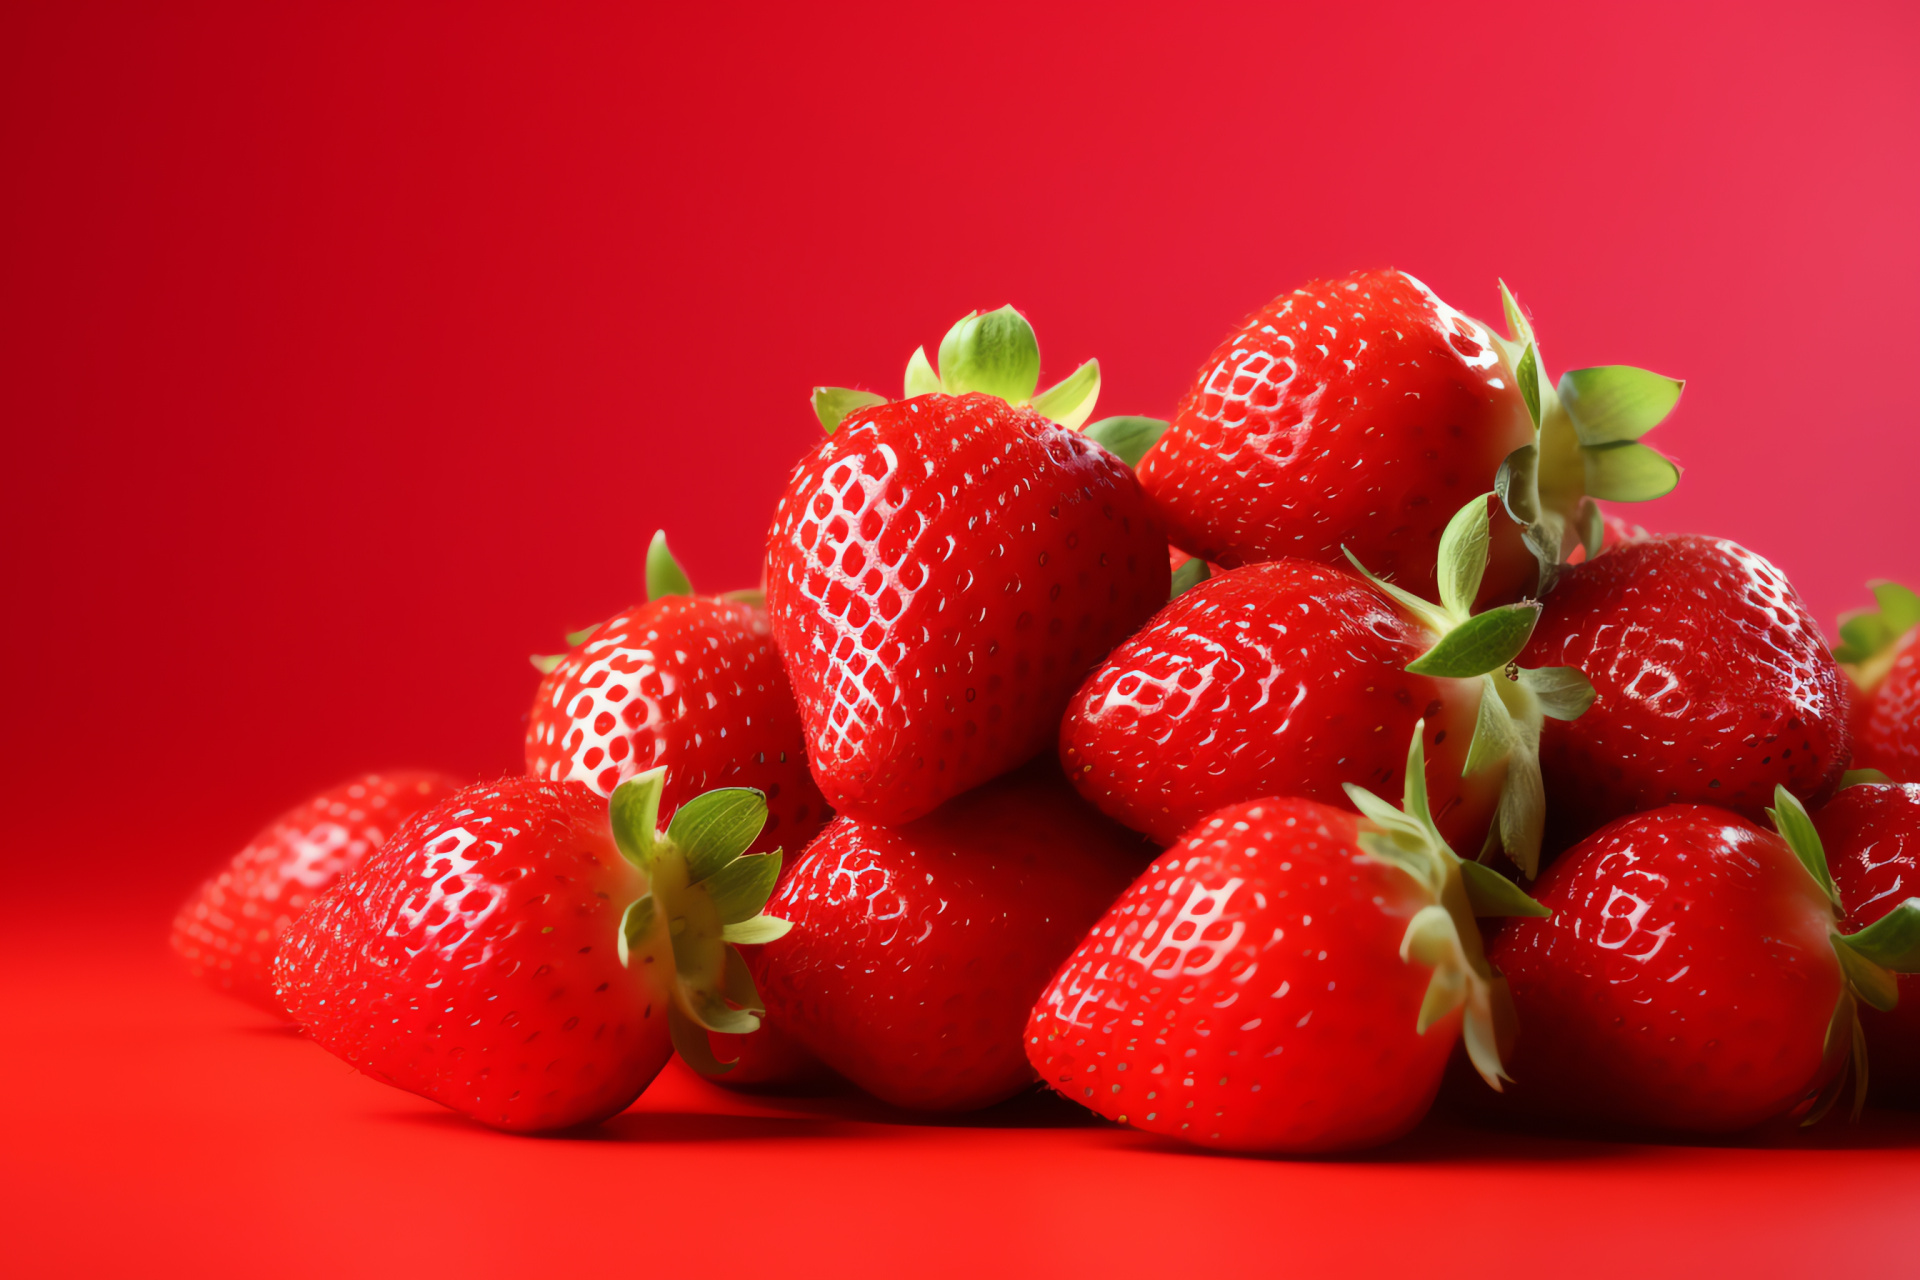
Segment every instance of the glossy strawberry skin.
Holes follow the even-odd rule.
[[[1245,1152],[1301,1154],[1360,1148],[1391,1140],[1415,1125],[1431,1105],[1460,1025],[1457,1011],[1420,1033],[1416,1023],[1431,971],[1402,961],[1398,952],[1410,918],[1431,900],[1405,872],[1361,853],[1356,815],[1304,799],[1265,799],[1228,807],[1197,825],[1145,871],[1086,936],[1035,1005],[1027,1031],[1027,1052],[1037,1072],[1056,1090],[1107,1118],[1205,1146]]]
[[[1067,775],[1082,795],[1112,817],[1168,845],[1208,814],[1229,804],[1275,795],[1293,795],[1345,807],[1344,782],[1390,796],[1402,790],[1408,741],[1424,716],[1432,803],[1441,832],[1459,849],[1477,852],[1498,798],[1503,773],[1498,767],[1462,778],[1483,684],[1409,674],[1404,668],[1429,648],[1434,638],[1392,601],[1354,574],[1290,558],[1230,570],[1185,592],[1110,655],[1076,692],[1060,730],[1060,756]]]
[[[1663,536],[1625,542],[1563,574],[1519,663],[1524,666],[1568,665],[1581,669],[1596,688],[1596,701],[1577,721],[1545,723],[1541,757],[1550,819],[1562,847],[1617,816],[1673,803],[1716,805],[1758,819],[1780,783],[1813,808],[1831,794],[1851,754],[1846,683],[1815,623],[1786,579],[1767,561],[1729,541],[1691,536]]]
[[[1706,806],[1672,806],[1620,819],[1564,854],[1529,889],[1552,917],[1510,920],[1489,943],[1488,958],[1509,980],[1520,1027],[1505,1104],[1518,1112],[1576,1122],[1713,1133],[1744,1130],[1807,1104],[1832,1071],[1822,1054],[1829,1021],[1844,989],[1842,972],[1828,937],[1836,922],[1827,898],[1781,838],[1730,812]]]
[[[528,774],[542,780],[579,782],[606,797],[624,779],[661,765],[668,769],[662,812],[717,786],[757,787],[768,797],[768,822],[751,851],[798,850],[819,830],[829,815],[806,767],[803,734],[793,693],[763,612],[744,603],[711,596],[667,596],[630,608],[599,626],[542,679],[530,715],[525,747]]]
[[[769,538],[768,600],[775,634],[798,693],[813,773],[832,808],[875,822],[902,823],[1029,759],[1050,742],[1069,696],[1086,672],[1165,601],[1170,577],[1164,532],[1128,466],[1089,440],[991,396],[931,395],[857,411],[798,465],[777,510]]]
[[[1898,783],[1920,782],[1920,629],[1915,629],[1902,638],[1891,666],[1869,694],[1860,695],[1854,722],[1857,734],[1854,767],[1878,769]]]
[[[1846,788],[1812,816],[1828,857],[1831,873],[1847,911],[1846,933],[1866,927],[1908,898],[1920,895],[1920,784],[1859,785]],[[1867,1040],[1871,1102],[1920,1104],[1920,978],[1897,975],[1901,1001],[1894,1010],[1883,1012],[1861,1004],[1860,1017]]]
[[[364,1072],[500,1129],[537,1132],[594,1122],[624,1110],[671,1056],[666,985],[639,965],[629,971],[618,959],[617,932],[624,909],[648,890],[644,877],[616,851],[603,799],[582,784],[510,778],[469,788],[412,818],[376,856],[325,894],[298,920],[274,962],[277,992],[314,1040]]]
[[[1034,1081],[1020,1041],[1028,1010],[1062,959],[1145,862],[1149,851],[1138,839],[1088,810],[1050,770],[1035,767],[980,787],[915,823],[892,828],[841,815],[814,842],[769,903],[768,913],[794,920],[794,930],[751,957],[769,1013],[833,1069],[888,1104],[920,1110],[961,1111],[992,1105]]]
[[[1208,358],[1165,435],[1140,461],[1140,480],[1167,520],[1174,541],[1190,553],[1230,567],[1289,556],[1342,565],[1347,546],[1373,571],[1432,599],[1439,539],[1449,519],[1471,496],[1491,490],[1501,461],[1534,435],[1527,411],[1484,326],[1453,310],[1413,277],[1388,269],[1309,283],[1256,312]],[[1499,557],[1499,567],[1519,585],[1531,571],[1523,559]]]
[[[366,775],[330,789],[283,814],[254,837],[220,872],[208,879],[180,909],[172,926],[171,945],[195,976],[270,1013],[285,1015],[273,992],[271,968],[275,952],[295,920],[319,894],[356,867],[412,813],[447,797],[463,785],[449,776],[427,771],[397,771]]]

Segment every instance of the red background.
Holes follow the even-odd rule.
[[[626,1241],[625,1216],[676,1176],[637,1156],[626,1161],[635,1200],[592,1192],[569,1220],[561,1189],[619,1167],[611,1147],[510,1142],[437,1119],[300,1044],[241,1034],[248,1022],[176,980],[158,950],[168,908],[258,824],[317,787],[371,765],[430,764],[474,774],[516,769],[533,674],[524,659],[636,594],[645,539],[666,526],[697,583],[739,586],[754,579],[771,499],[816,431],[804,394],[817,381],[893,388],[910,351],[964,311],[1018,304],[1037,323],[1049,373],[1098,354],[1106,375],[1100,411],[1167,414],[1200,360],[1245,311],[1311,276],[1396,264],[1454,304],[1497,315],[1496,276],[1532,310],[1553,372],[1588,363],[1640,363],[1690,380],[1658,443],[1690,468],[1675,496],[1631,514],[1651,528],[1723,532],[1775,558],[1828,620],[1874,575],[1919,580],[1915,351],[1920,348],[1920,21],[1911,5],[155,6],[17,2],[0,9],[0,595],[9,726],[0,770],[1,940],[12,986],[0,1105],[28,1245],[103,1265],[175,1255],[211,1221],[249,1248],[326,1238],[294,1271],[424,1256],[403,1215],[358,1212],[432,1180],[436,1213],[458,1212],[458,1169],[544,1186],[510,1244],[568,1233],[571,1260]],[[834,1225],[788,1216],[795,1257],[866,1257],[939,1242],[939,1265],[978,1264],[983,1249],[1053,1256],[1104,1221],[1113,1258],[1334,1258],[1347,1214],[1462,1188],[1455,1171],[1513,1185],[1504,1203],[1588,1197],[1533,1222],[1530,1249],[1610,1229],[1640,1199],[1685,1185],[1692,1215],[1666,1203],[1655,1263],[1698,1256],[1694,1223],[1780,1264],[1814,1250],[1844,1203],[1805,1197],[1819,1178],[1877,1178],[1913,1202],[1920,1165],[1903,1145],[1871,1153],[1574,1148],[1435,1137],[1402,1161],[1282,1167],[1142,1151],[1109,1130],[925,1129],[700,1117],[727,1108],[696,1084],[664,1085],[642,1105],[694,1118],[647,1132],[704,1172],[724,1149],[804,1181],[833,1168],[868,1194],[914,1189],[886,1212],[841,1205]],[[1285,1242],[1247,1234],[1249,1187],[1294,1200]],[[484,1249],[484,1220],[438,1256],[487,1270],[520,1255]],[[1206,1221],[1156,1221],[1125,1209],[1157,1187]],[[1405,1249],[1438,1246],[1459,1220],[1411,1218]],[[1756,1217],[1748,1198],[1775,1184],[1783,1208]],[[828,1190],[808,1190],[809,1213],[836,1214]]]

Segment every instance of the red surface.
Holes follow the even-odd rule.
[[[803,393],[820,380],[892,388],[907,354],[967,309],[1014,301],[1037,321],[1050,375],[1097,353],[1107,374],[1101,411],[1169,413],[1200,359],[1249,310],[1306,277],[1397,264],[1483,317],[1503,275],[1535,312],[1549,368],[1622,360],[1689,377],[1687,399],[1657,440],[1690,467],[1680,493],[1634,516],[1652,528],[1724,533],[1776,558],[1826,620],[1879,574],[1920,580],[1911,508],[1920,338],[1920,22],[1908,4],[1527,6],[970,7],[573,9],[13,3],[0,12],[0,668],[12,673],[0,795],[8,963],[0,969],[0,1213],[18,1270],[126,1271],[277,1257],[280,1271],[377,1271],[435,1259],[503,1273],[700,1245],[712,1232],[655,1233],[661,1194],[735,1181],[775,1187],[768,1236],[805,1264],[918,1256],[925,1269],[1098,1247],[1123,1270],[1231,1258],[1276,1268],[1419,1249],[1456,1268],[1462,1187],[1520,1210],[1493,1255],[1642,1273],[1741,1255],[1769,1270],[1892,1248],[1919,1166],[1904,1122],[1884,1149],[1780,1152],[1580,1146],[1425,1129],[1400,1151],[1361,1164],[1281,1165],[1177,1154],[1112,1129],[937,1127],[801,1118],[704,1118],[713,1095],[665,1084],[599,1142],[511,1141],[460,1125],[183,984],[157,949],[174,902],[264,821],[310,791],[373,766],[514,769],[534,678],[523,657],[633,601],[646,535],[665,524],[699,582],[752,580],[770,503],[813,430]]]

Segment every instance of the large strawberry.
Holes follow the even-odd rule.
[[[605,797],[622,780],[654,768],[668,769],[667,810],[715,786],[750,786],[766,793],[770,813],[757,852],[786,843],[800,847],[827,821],[827,809],[806,767],[803,734],[792,690],[755,592],[720,596],[695,594],[661,535],[656,533],[647,557],[648,600],[568,639],[574,642],[568,654],[534,660],[544,673],[531,710],[525,743],[528,774],[544,780],[581,782]]]
[[[784,880],[770,908],[793,920],[794,931],[763,949],[754,961],[768,1005],[813,1052],[846,1077],[886,1102],[914,1109],[956,1111],[991,1105],[1032,1083],[1020,1040],[1028,1008],[1058,964],[1145,862],[1149,852],[1134,836],[1089,811],[1044,763],[973,790],[914,823],[892,828],[841,815],[820,835]]]
[[[748,854],[767,816],[764,796],[748,788],[710,791],[681,805],[664,832],[656,830],[665,772],[656,768],[620,783],[609,802],[581,784],[516,778],[474,786],[415,816],[376,855],[320,898],[296,923],[274,962],[277,993],[312,1038],[363,1071],[500,1129],[537,1132],[600,1120],[627,1107],[677,1049],[694,1066],[715,1071],[705,1032],[752,1032],[760,1003],[737,943],[768,941],[786,931],[786,922],[759,913],[780,874],[780,854]]]
[[[381,845],[410,814],[451,794],[462,784],[439,772],[399,772],[366,775],[321,793],[281,815],[257,835],[182,905],[172,925],[171,945],[196,977],[275,1014],[283,1013],[272,989],[271,966],[274,954],[295,919],[324,891]]]
[[[1813,815],[1814,824],[1829,857],[1836,890],[1846,909],[1848,922],[1854,929],[1877,925],[1891,915],[1913,921],[1915,895],[1920,894],[1920,784],[1856,785],[1847,787]],[[1880,1101],[1920,1102],[1920,982],[1910,984],[1901,979],[1897,984],[1902,1000],[1888,1012],[1871,1007],[1861,1010],[1861,1022],[1871,1061],[1875,1097]]]
[[[1297,1154],[1361,1148],[1398,1137],[1425,1115],[1462,1029],[1471,1061],[1497,1091],[1513,1021],[1503,982],[1485,961],[1474,915],[1531,914],[1540,909],[1496,872],[1453,855],[1427,810],[1420,732],[1416,729],[1405,765],[1405,796],[1401,810],[1356,787],[1348,790],[1364,817],[1304,798],[1269,798],[1231,805],[1192,827],[1119,898],[1060,970],[1032,1012],[1026,1051],[1043,1078],[1062,1094],[1118,1122],[1227,1150]]]
[[[1673,803],[1710,804],[1757,819],[1779,783],[1812,806],[1830,796],[1849,760],[1846,686],[1816,625],[1790,584],[1770,562],[1730,541],[1691,536],[1664,536],[1629,541],[1562,573],[1521,661],[1579,667],[1597,690],[1592,708],[1576,721],[1545,725],[1540,756],[1559,845],[1570,843],[1617,816]]]
[[[1011,309],[963,321],[942,345],[939,389],[822,418],[834,431],[795,468],[769,534],[768,599],[774,631],[798,694],[813,774],[831,806],[870,821],[903,823],[1030,758],[1050,743],[1072,690],[1089,669],[1167,600],[1169,573],[1165,536],[1130,468],[1108,450],[1016,403],[1032,396],[1039,363],[1031,330]]]
[[[1890,1010],[1898,1000],[1893,970],[1912,971],[1920,959],[1920,903],[1852,936],[1839,933],[1843,912],[1815,828],[1797,799],[1780,786],[1772,816],[1779,832],[1763,830],[1735,813],[1708,806],[1674,805],[1620,819],[1561,856],[1532,889],[1552,917],[1511,922],[1489,945],[1489,958],[1509,979],[1522,1031],[1512,1061],[1516,1084],[1509,1105],[1527,1114],[1577,1122],[1730,1133],[1788,1114],[1816,1120],[1841,1089],[1843,1065],[1854,1056],[1857,1109],[1867,1079],[1856,1003]]]
[[[1103,811],[1165,843],[1224,805],[1280,794],[1343,804],[1346,783],[1385,791],[1400,787],[1405,743],[1417,720],[1427,723],[1433,805],[1440,829],[1450,841],[1478,851],[1489,834],[1530,875],[1537,862],[1544,811],[1536,755],[1541,718],[1578,716],[1592,693],[1577,670],[1510,668],[1541,608],[1530,601],[1471,614],[1488,556],[1490,518],[1485,500],[1473,497],[1456,513],[1443,538],[1440,604],[1432,604],[1385,582],[1305,560],[1281,559],[1230,570],[1186,590],[1110,656],[1076,693],[1060,730],[1061,758],[1074,785]]]
[[[1557,562],[1574,529],[1590,524],[1588,495],[1632,500],[1664,493],[1644,464],[1665,465],[1665,489],[1678,473],[1634,439],[1673,406],[1679,384],[1630,368],[1583,370],[1567,375],[1559,395],[1544,384],[1525,319],[1508,297],[1511,341],[1453,309],[1412,276],[1388,269],[1310,283],[1259,309],[1207,359],[1167,432],[1139,464],[1142,483],[1167,517],[1174,541],[1193,554],[1231,567],[1288,556],[1338,564],[1348,548],[1371,568],[1424,595],[1433,593],[1440,538],[1449,517],[1469,496],[1487,490],[1510,459],[1503,496],[1545,564]],[[1503,596],[1527,577],[1525,557],[1502,556]],[[1638,396],[1631,422],[1608,410],[1623,390]],[[1501,521],[1496,545],[1518,546],[1518,525]],[[1600,389],[1582,400],[1578,389],[1591,383]]]
[[[1899,782],[1920,782],[1920,595],[1896,583],[1881,581],[1870,584],[1879,607],[1844,615],[1840,624],[1841,644],[1834,653],[1855,683],[1855,766],[1876,769]]]

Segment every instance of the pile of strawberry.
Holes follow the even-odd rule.
[[[1091,417],[1097,362],[1042,392],[1034,332],[1012,308],[969,316],[908,364],[903,398],[817,388],[824,438],[796,465],[769,531],[764,592],[696,593],[657,535],[647,556],[648,598],[540,659],[523,775],[469,786],[429,773],[362,777],[272,825],[181,910],[174,946],[208,980],[298,1021],[310,1037],[365,1072],[504,1130],[593,1124],[626,1108],[674,1055],[722,1083],[800,1089],[836,1075],[896,1106],[945,1112],[993,1105],[1038,1081],[1110,1120],[1224,1150],[1306,1154],[1383,1143],[1422,1119],[1453,1061],[1481,1107],[1530,1121],[1719,1133],[1821,1115],[1843,1094],[1920,1098],[1920,1018],[1899,979],[1920,961],[1920,597],[1878,583],[1878,609],[1843,620],[1836,654],[1777,568],[1723,538],[1645,535],[1598,506],[1664,495],[1680,472],[1640,439],[1676,406],[1679,382],[1622,365],[1546,377],[1528,320],[1504,288],[1505,335],[1449,307],[1411,276],[1385,270],[1304,286],[1255,313],[1208,358],[1173,420]]]

